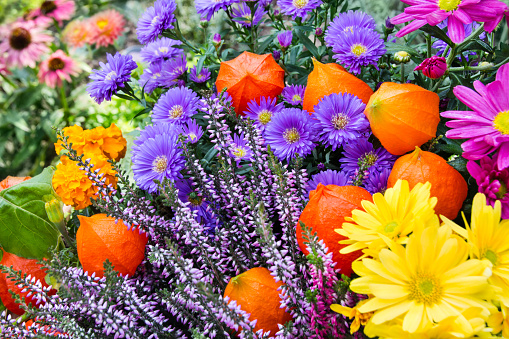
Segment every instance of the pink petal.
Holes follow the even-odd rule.
[[[404,23],[410,21],[414,19],[414,17],[405,13],[402,13],[396,16],[391,19],[391,23],[395,25]]]
[[[497,164],[499,170],[505,169],[505,168],[509,167],[509,143],[503,143],[499,149]]]
[[[404,12],[418,18],[422,18],[432,13],[432,12],[436,12],[440,8],[435,4],[431,4],[427,3],[429,4],[423,4],[410,7],[406,8]]]
[[[487,105],[486,100],[477,93],[471,89],[467,87],[463,86],[456,86],[453,90],[453,92],[458,99],[470,108],[476,111],[481,111],[485,109]]]
[[[402,37],[418,29],[427,24],[426,20],[414,20],[413,22],[406,26],[402,29],[395,35],[398,37]]]
[[[509,92],[509,63],[507,63],[499,68],[498,72],[497,70],[496,80],[502,82],[502,83],[508,92]]]
[[[446,11],[441,10],[439,11],[435,11],[427,16],[426,17],[427,22],[431,25],[434,26],[440,23],[450,16],[450,12],[446,12]]]
[[[486,86],[488,91],[488,97],[487,97],[493,108],[500,112],[504,111],[509,110],[509,93],[506,92],[503,85],[501,81],[495,81]]]
[[[472,23],[473,20],[471,18],[466,12],[460,9],[459,9],[454,12],[454,16],[458,19],[464,24],[468,24]]]
[[[449,16],[448,23],[448,29],[449,35],[451,39],[454,43],[460,43],[464,41],[465,37],[465,30],[462,22],[453,14],[453,15]]]
[[[493,133],[493,127],[482,127],[473,125],[461,128],[455,128],[447,132],[448,137],[454,139],[466,139],[486,136],[488,134]]]

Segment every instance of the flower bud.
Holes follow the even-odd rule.
[[[222,43],[221,36],[219,33],[215,33],[217,34],[214,34],[212,42],[213,44],[216,48],[217,49],[221,44]]]
[[[394,30],[395,26],[391,21],[391,18],[389,17],[388,16],[385,22],[386,32],[390,34],[393,30]]]
[[[274,50],[273,53],[272,53],[275,60],[275,61],[279,61],[281,56],[281,52],[278,50]]]
[[[279,33],[277,36],[278,41],[283,51],[287,49],[291,44],[292,43],[293,35],[292,31],[286,31]]]
[[[207,28],[209,25],[209,21],[205,20],[201,20],[200,22],[200,26],[203,28]]]
[[[323,31],[321,27],[317,27],[315,31],[315,35],[318,37],[319,37],[323,35]]]
[[[425,76],[432,79],[436,79],[442,77],[446,73],[447,69],[447,65],[445,57],[432,56],[434,57],[426,59],[418,66],[413,70],[421,70]]]
[[[56,199],[52,199],[52,200],[45,202],[45,209],[49,220],[54,223],[57,223],[63,220],[64,216],[63,211],[63,206],[62,202]]]
[[[408,63],[410,60],[410,54],[405,51],[400,51],[395,53],[393,59],[394,57],[395,62],[400,63]]]

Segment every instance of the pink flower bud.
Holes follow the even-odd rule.
[[[418,66],[413,70],[422,70],[423,74],[431,79],[435,79],[439,78],[443,76],[447,70],[447,66],[446,59],[443,57],[433,56],[433,57],[426,59]]]

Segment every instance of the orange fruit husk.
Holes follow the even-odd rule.
[[[271,54],[258,55],[246,51],[234,59],[225,62],[221,62],[220,68],[216,82],[217,91],[220,92],[225,88],[233,100],[233,106],[237,115],[245,115],[244,111],[247,111],[247,104],[252,100],[259,102],[260,97],[274,98],[281,94],[285,86],[284,79],[284,70],[276,63]]]
[[[428,141],[436,135],[437,127],[440,120],[439,111],[439,96],[435,93],[413,84],[399,84],[386,82],[372,95],[365,109],[365,114],[369,121],[373,133],[380,141],[386,150],[395,155],[400,155],[413,150],[416,146],[420,146]]]
[[[279,331],[278,324],[284,324],[292,319],[291,314],[284,309],[280,308],[281,299],[278,294],[282,293],[277,289],[284,284],[281,282],[276,282],[268,269],[261,267],[255,267],[235,277],[231,278],[224,292],[224,297],[228,297],[232,300],[235,300],[242,310],[250,314],[249,321],[257,320],[255,328],[255,332],[261,329],[265,332],[270,331],[272,336]]]
[[[370,193],[363,188],[355,186],[343,186],[329,185],[325,186],[320,183],[317,188],[310,193],[310,199],[300,216],[299,221],[301,221],[308,227],[312,228],[312,233],[317,233],[318,238],[322,240],[329,250],[333,255],[332,259],[336,264],[335,269],[340,269],[340,273],[349,276],[353,273],[351,263],[362,255],[362,251],[357,251],[342,255],[339,251],[347,245],[342,245],[338,242],[347,238],[335,232],[335,229],[341,228],[344,221],[345,217],[351,217],[354,209],[364,210],[361,204],[363,200],[373,201]],[[297,239],[300,249],[307,255],[309,254],[304,243],[303,235],[301,225],[297,224]]]
[[[435,208],[436,214],[443,215],[452,220],[456,218],[468,193],[468,187],[467,183],[461,174],[451,166],[441,157],[431,152],[423,151],[417,146],[414,152],[400,157],[395,163],[388,179],[388,187],[393,187],[396,183],[398,179],[407,180],[411,190],[418,182],[422,183],[431,182],[431,187],[430,194],[438,199]]]
[[[0,273],[0,297],[5,307],[14,314],[21,315],[25,313],[14,300],[9,292],[11,290],[22,298],[24,297],[26,303],[36,307],[45,303],[43,302],[36,306],[36,300],[32,298],[34,296],[28,296],[27,298],[28,291],[22,293],[22,288],[19,288],[12,279],[7,279],[7,274]],[[49,286],[45,281],[46,272],[42,267],[35,259],[26,259],[4,251],[3,252],[3,256],[0,264],[8,267],[12,266],[15,271],[21,270],[24,274],[30,275],[36,279],[40,280],[43,287],[47,287]],[[57,291],[52,289],[49,293],[51,295],[56,293]]]
[[[7,176],[4,180],[0,181],[0,191],[11,187],[15,185],[30,179],[32,178],[28,176],[24,177],[17,177]]]
[[[340,65],[333,63],[323,64],[313,58],[314,69],[309,75],[303,101],[303,109],[309,112],[314,112],[314,106],[317,105],[322,98],[333,93],[349,93],[358,97],[366,104],[374,91],[363,81],[348,72]]]
[[[125,224],[120,220],[116,223],[114,217],[109,217],[104,214],[96,214],[91,217],[79,216],[80,226],[76,235],[77,248],[79,260],[83,267],[83,270],[100,277],[104,277],[104,269],[103,264],[107,258],[113,265],[115,270],[120,274],[133,276],[137,268],[144,258],[145,248],[148,239],[145,233],[142,233],[138,230],[128,230]]]

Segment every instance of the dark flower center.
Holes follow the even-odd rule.
[[[371,151],[369,152],[364,154],[364,155],[361,159],[361,163],[366,165],[366,167],[370,167],[374,165],[378,159],[378,156],[374,153]]]
[[[9,41],[11,47],[17,50],[22,50],[29,46],[31,42],[31,35],[29,31],[23,28],[19,27],[12,30],[11,35]]]
[[[49,60],[49,69],[53,71],[60,70],[64,68],[65,66],[65,64],[62,59],[58,58],[51,58],[53,59]]]
[[[54,2],[55,1],[44,1],[41,5],[40,10],[43,15],[49,14],[50,13],[57,9],[57,7]]]
[[[500,187],[497,193],[496,194],[497,198],[500,199],[504,198],[507,192],[507,186],[504,181],[499,180],[500,186]]]
[[[191,192],[188,196],[188,201],[191,202],[192,205],[197,207],[201,206],[202,202],[203,202],[203,198],[200,196],[195,192]]]

